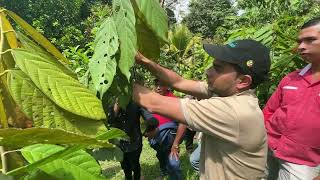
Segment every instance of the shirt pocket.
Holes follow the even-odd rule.
[[[282,105],[292,105],[297,103],[301,101],[300,96],[301,98],[301,89],[300,89],[296,86],[285,86],[283,87],[282,88]]]

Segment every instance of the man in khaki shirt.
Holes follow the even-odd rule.
[[[135,85],[133,95],[135,101],[145,107],[150,111],[173,119],[181,123],[185,123],[193,129],[203,132],[201,147],[200,168],[200,179],[212,180],[255,179],[262,179],[264,176],[267,150],[266,137],[262,112],[259,107],[257,98],[254,93],[254,88],[263,81],[267,79],[267,75],[270,67],[270,63],[269,50],[264,46],[258,42],[251,40],[238,40],[225,45],[212,45],[208,44],[204,45],[205,51],[211,56],[215,58],[213,65],[207,72],[207,83],[183,79],[183,78],[174,72],[163,67],[146,58],[139,53],[136,56],[137,63],[142,64],[154,74],[159,79],[177,90],[194,96],[203,99],[199,101],[194,100],[165,97],[159,95],[139,85]],[[218,95],[213,98],[212,94]]]

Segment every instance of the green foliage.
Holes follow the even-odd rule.
[[[95,42],[95,52],[89,64],[89,69],[91,73],[92,81],[94,85],[95,91],[99,92],[101,97],[107,91],[111,85],[114,77],[116,73],[116,69],[117,65],[116,58],[115,56],[118,50],[119,46],[118,37],[115,24],[113,18],[111,17],[105,20],[97,34]]]
[[[80,150],[62,157],[44,165],[40,166],[39,169],[59,179],[105,179],[100,175],[101,169],[98,163],[88,154],[84,150]],[[26,159],[29,163],[33,163],[44,158],[49,156],[57,152],[64,150],[64,148],[60,146],[54,145],[46,145],[39,144],[26,147],[21,150],[22,154]]]
[[[162,9],[157,0],[135,0],[135,3],[132,4],[136,5],[135,7],[136,13],[139,18],[142,21],[153,31],[158,38],[160,40],[166,42],[168,41],[167,38],[168,20],[167,19],[166,12]]]
[[[58,179],[101,179],[100,169],[91,172],[90,167],[99,167],[91,157],[78,151],[91,145],[111,147],[107,140],[111,138],[118,138],[124,134],[113,130],[96,137],[107,129],[101,120],[106,118],[101,101],[95,96],[100,94],[100,98],[105,97],[108,101],[117,96],[120,104],[123,108],[129,102],[133,77],[129,77],[134,63],[134,58],[137,48],[137,39],[147,39],[141,38],[144,34],[135,34],[142,32],[149,32],[148,37],[152,37],[157,45],[148,47],[153,52],[159,52],[160,44],[167,42],[167,20],[163,10],[156,1],[139,1],[119,0],[113,2],[113,15],[105,21],[98,20],[97,16],[107,16],[108,13],[100,13],[85,22],[94,22],[94,26],[100,25],[100,29],[92,28],[91,32],[96,38],[95,42],[90,42],[81,47],[77,46],[65,52],[70,56],[74,57],[75,64],[72,68],[79,72],[86,70],[89,62],[90,69],[84,79],[90,86],[94,85],[94,92],[88,89],[78,81],[75,73],[64,65],[70,63],[54,45],[29,24],[13,12],[1,9],[0,14],[0,73],[7,81],[0,81],[10,91],[10,96],[14,101],[14,107],[5,106],[0,96],[0,105],[5,110],[0,112],[1,123],[7,125],[7,112],[13,111],[20,112],[25,121],[32,121],[34,128],[21,130],[12,128],[0,130],[1,143],[2,145],[19,147],[36,143],[69,144],[76,145],[65,148],[53,145],[36,145],[22,149],[22,153],[30,164],[11,171],[7,174],[20,175],[27,172],[31,173],[24,178],[52,177]],[[79,33],[76,25],[66,25],[66,29]],[[6,16],[15,21],[19,32],[11,26]],[[136,26],[136,21],[140,21],[142,26]],[[50,37],[51,41],[56,42],[54,37]],[[144,46],[149,43],[141,41]],[[58,27],[60,22],[53,23]],[[78,40],[85,39],[82,35]],[[100,86],[103,81],[104,87]],[[137,27],[141,28],[137,32]]]
[[[72,145],[79,144],[89,146],[108,147],[112,147],[112,144],[108,143],[105,139],[112,139],[112,136],[116,136],[123,135],[120,130],[114,129],[112,131],[108,131],[104,135],[104,137],[100,137],[101,140],[96,139],[95,137],[91,137],[87,135],[82,135],[74,133],[59,129],[41,128],[31,128],[23,129],[10,128],[6,129],[0,129],[0,137],[3,137],[0,140],[1,145],[9,147],[22,147],[35,144],[61,144]]]
[[[206,38],[212,38],[215,33],[216,29],[224,23],[226,17],[234,14],[234,11],[230,4],[230,1],[226,0],[199,0],[195,1],[191,1],[191,2],[189,6],[190,13],[183,19],[183,23],[185,23],[192,33],[199,33],[205,37]]]
[[[65,30],[73,26],[78,26],[79,21],[85,20],[85,11],[88,11],[89,7],[87,5],[84,0],[72,0],[68,1],[64,0],[56,0],[38,1],[32,0],[28,1],[22,0],[0,0],[0,5],[12,11],[17,12],[19,16],[24,17],[29,24],[36,26],[39,31],[44,33],[45,37],[50,37],[50,39],[58,39],[67,31]],[[68,43],[74,43],[78,42],[74,40]]]
[[[96,98],[92,92],[87,89],[76,80],[71,77],[67,75],[59,68],[52,63],[45,61],[41,56],[34,53],[30,53],[24,50],[17,49],[12,51],[15,61],[18,67],[27,75],[28,75],[35,85],[50,99],[63,109],[81,116],[97,120],[106,118],[100,101]]]
[[[22,71],[18,70],[11,70],[8,75],[8,84],[10,88],[10,92],[16,103],[18,103],[20,107],[25,114],[29,119],[33,121],[33,125],[36,127],[57,128],[66,130],[72,132],[83,134],[94,135],[101,131],[106,130],[102,121],[96,121],[86,118],[78,116],[72,113],[66,111],[58,106],[54,103],[44,94],[35,85]]]
[[[136,23],[136,27],[138,43],[138,48],[141,53],[148,58],[153,60],[157,60],[159,58],[160,54],[160,43],[157,38],[151,30],[139,19],[137,19]]]
[[[55,66],[66,74],[76,79],[77,77],[73,71],[72,71],[66,66],[59,61],[55,60],[55,58],[43,48],[38,45],[37,44],[22,33],[21,32],[17,32],[17,35],[22,47],[28,51],[28,52],[37,54],[42,57],[42,61],[43,60],[54,65]]]
[[[70,154],[85,148],[88,145],[84,144],[80,144],[82,145],[77,145],[68,147],[60,151],[54,153],[49,156],[47,156],[38,160],[37,161],[22,167],[13,170],[7,173],[7,174],[16,176],[17,175],[22,174],[26,172],[29,172],[31,177],[30,178],[34,178],[37,179],[37,177],[42,175],[51,177],[50,176],[50,174],[44,174],[41,172],[35,172],[36,168],[49,163],[60,158],[62,158]],[[114,128],[96,137],[97,140],[105,141],[111,139],[120,137],[125,136],[124,132],[118,129]],[[105,149],[105,153],[113,153],[115,149],[111,148]],[[28,176],[25,176],[25,178],[29,179],[29,174]],[[41,146],[40,144],[37,146]]]
[[[137,37],[135,29],[135,16],[133,8],[131,4],[130,0],[114,0],[113,3],[113,7],[114,17],[118,34],[119,35],[120,47],[120,51],[119,68],[123,74],[127,77],[128,81],[130,81],[130,68],[133,66],[134,62],[134,58],[136,53],[137,47]]]
[[[300,1],[290,0],[280,1],[274,1],[266,0],[262,1],[252,0],[245,0],[237,2],[239,7],[244,10],[242,15],[234,17],[229,17],[230,21],[227,23],[232,25],[232,31],[228,31],[228,33],[220,33],[226,30],[225,28],[221,28],[215,37],[222,39],[223,37],[227,37],[227,41],[231,41],[237,39],[250,38],[261,42],[271,49],[271,58],[272,62],[269,81],[266,82],[257,88],[258,96],[262,107],[271,95],[281,79],[290,72],[302,68],[305,64],[295,51],[296,45],[296,37],[301,25],[308,19],[315,16],[320,12],[320,8],[319,4],[315,4],[312,0]]]
[[[161,62],[164,65],[171,68],[183,76],[188,79],[203,80],[205,79],[205,72],[208,67],[212,65],[212,58],[207,54],[205,52],[202,47],[202,38],[196,35],[193,35],[185,25],[177,25],[173,30],[169,32],[169,40],[170,44],[163,52]]]
[[[139,1],[135,0],[118,0],[113,2],[113,13],[111,17],[114,21],[116,26],[116,32],[113,32],[115,28],[112,28],[112,35],[117,34],[119,38],[113,37],[106,37],[99,35],[109,28],[106,23],[101,26],[96,37],[95,43],[94,54],[108,56],[116,59],[117,64],[107,59],[101,60],[103,62],[109,62],[100,67],[94,62],[101,62],[95,56],[91,59],[90,68],[90,73],[93,79],[93,83],[97,92],[104,101],[102,102],[110,102],[110,99],[118,98],[121,107],[125,107],[131,99],[131,82],[134,77],[131,76],[131,69],[134,64],[134,59],[137,49],[143,53],[147,51],[150,56],[156,57],[160,51],[160,43],[167,42],[167,37],[168,25],[167,18],[164,11],[160,6],[158,2],[154,0],[143,0]],[[105,47],[101,45],[108,46],[113,51],[105,54],[106,50],[100,50]],[[119,39],[119,48],[113,45],[109,45],[114,43],[112,41]],[[89,74],[84,78],[84,82],[90,86],[90,82],[85,78],[90,78]],[[106,78],[105,71],[109,71],[108,79],[101,80],[101,78]],[[103,85],[103,90],[98,88]],[[104,36],[110,36],[106,34],[102,33]],[[118,53],[116,53],[118,48]]]

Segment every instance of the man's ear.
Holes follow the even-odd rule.
[[[241,75],[238,77],[239,83],[236,85],[238,90],[249,89],[250,89],[251,86],[253,81],[252,82],[252,77],[249,75]]]

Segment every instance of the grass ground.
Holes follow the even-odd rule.
[[[160,176],[160,174],[159,163],[156,157],[156,152],[149,146],[148,142],[145,138],[143,141],[143,148],[142,153],[140,158],[140,162],[142,171],[142,177],[143,175],[145,180],[153,180]],[[116,180],[120,180],[124,179],[124,174],[122,170],[119,162],[115,161],[103,161],[101,162],[100,162],[103,170],[103,174],[108,178],[106,179]],[[192,168],[189,162],[189,156],[185,149],[185,145],[181,144],[180,152],[181,166],[183,173],[184,179],[189,180],[194,180],[198,179],[198,175],[197,174]]]

